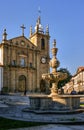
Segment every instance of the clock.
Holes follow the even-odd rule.
[[[25,44],[24,41],[21,41],[21,45],[24,45]]]
[[[43,57],[42,56],[41,61],[44,65],[46,63],[46,59],[47,58]]]

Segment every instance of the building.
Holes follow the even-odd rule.
[[[69,82],[63,87],[64,89],[64,93],[72,93],[70,92],[74,90],[78,93],[84,93],[84,67],[79,67],[77,70],[76,74],[74,75],[70,81],[71,82]]]
[[[50,60],[49,51],[49,42],[50,38],[49,34],[49,30],[48,26],[46,26],[45,33],[41,24],[41,20],[40,15],[37,20],[34,32],[32,31],[32,27],[30,27],[30,34],[29,38],[25,37],[24,34],[24,29],[25,29],[24,25],[21,26],[22,30],[22,36],[15,37],[11,39],[7,39],[7,34],[6,29],[4,29],[2,41],[0,45],[0,91],[5,92],[18,92],[37,91],[42,91],[46,86],[45,81],[43,81],[42,76],[43,73],[48,73],[49,71],[49,58]]]

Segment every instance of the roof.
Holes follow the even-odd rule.
[[[84,66],[80,66],[79,68],[78,66],[77,73],[81,73],[79,72],[84,71]]]

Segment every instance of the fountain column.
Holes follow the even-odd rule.
[[[53,56],[51,61],[49,62],[50,66],[52,69],[53,80],[52,83],[51,94],[54,93],[52,94],[57,94],[58,92],[58,86],[57,88],[58,81],[57,68],[58,67],[59,67],[60,62],[58,61],[56,57],[58,49],[57,47],[56,49],[56,40],[54,39],[52,51],[52,56]]]

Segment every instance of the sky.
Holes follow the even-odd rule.
[[[67,68],[72,75],[74,75],[76,72],[78,67],[83,66],[84,66],[84,21],[84,0],[0,0],[0,43],[2,40],[2,36],[4,28],[6,28],[8,36],[6,37],[9,39],[19,36],[21,36],[22,32],[20,27],[23,23],[24,24],[26,28],[25,31],[25,35],[28,39],[29,35],[29,31],[31,24],[33,28],[35,27],[37,18],[38,18],[39,13],[38,11],[40,7],[41,13],[40,12],[41,19],[41,23],[45,30],[46,25],[49,25],[50,41],[50,56],[52,57],[51,51],[53,39],[56,39],[57,45],[56,45],[58,49],[57,57],[60,62],[60,67],[58,68]]]

